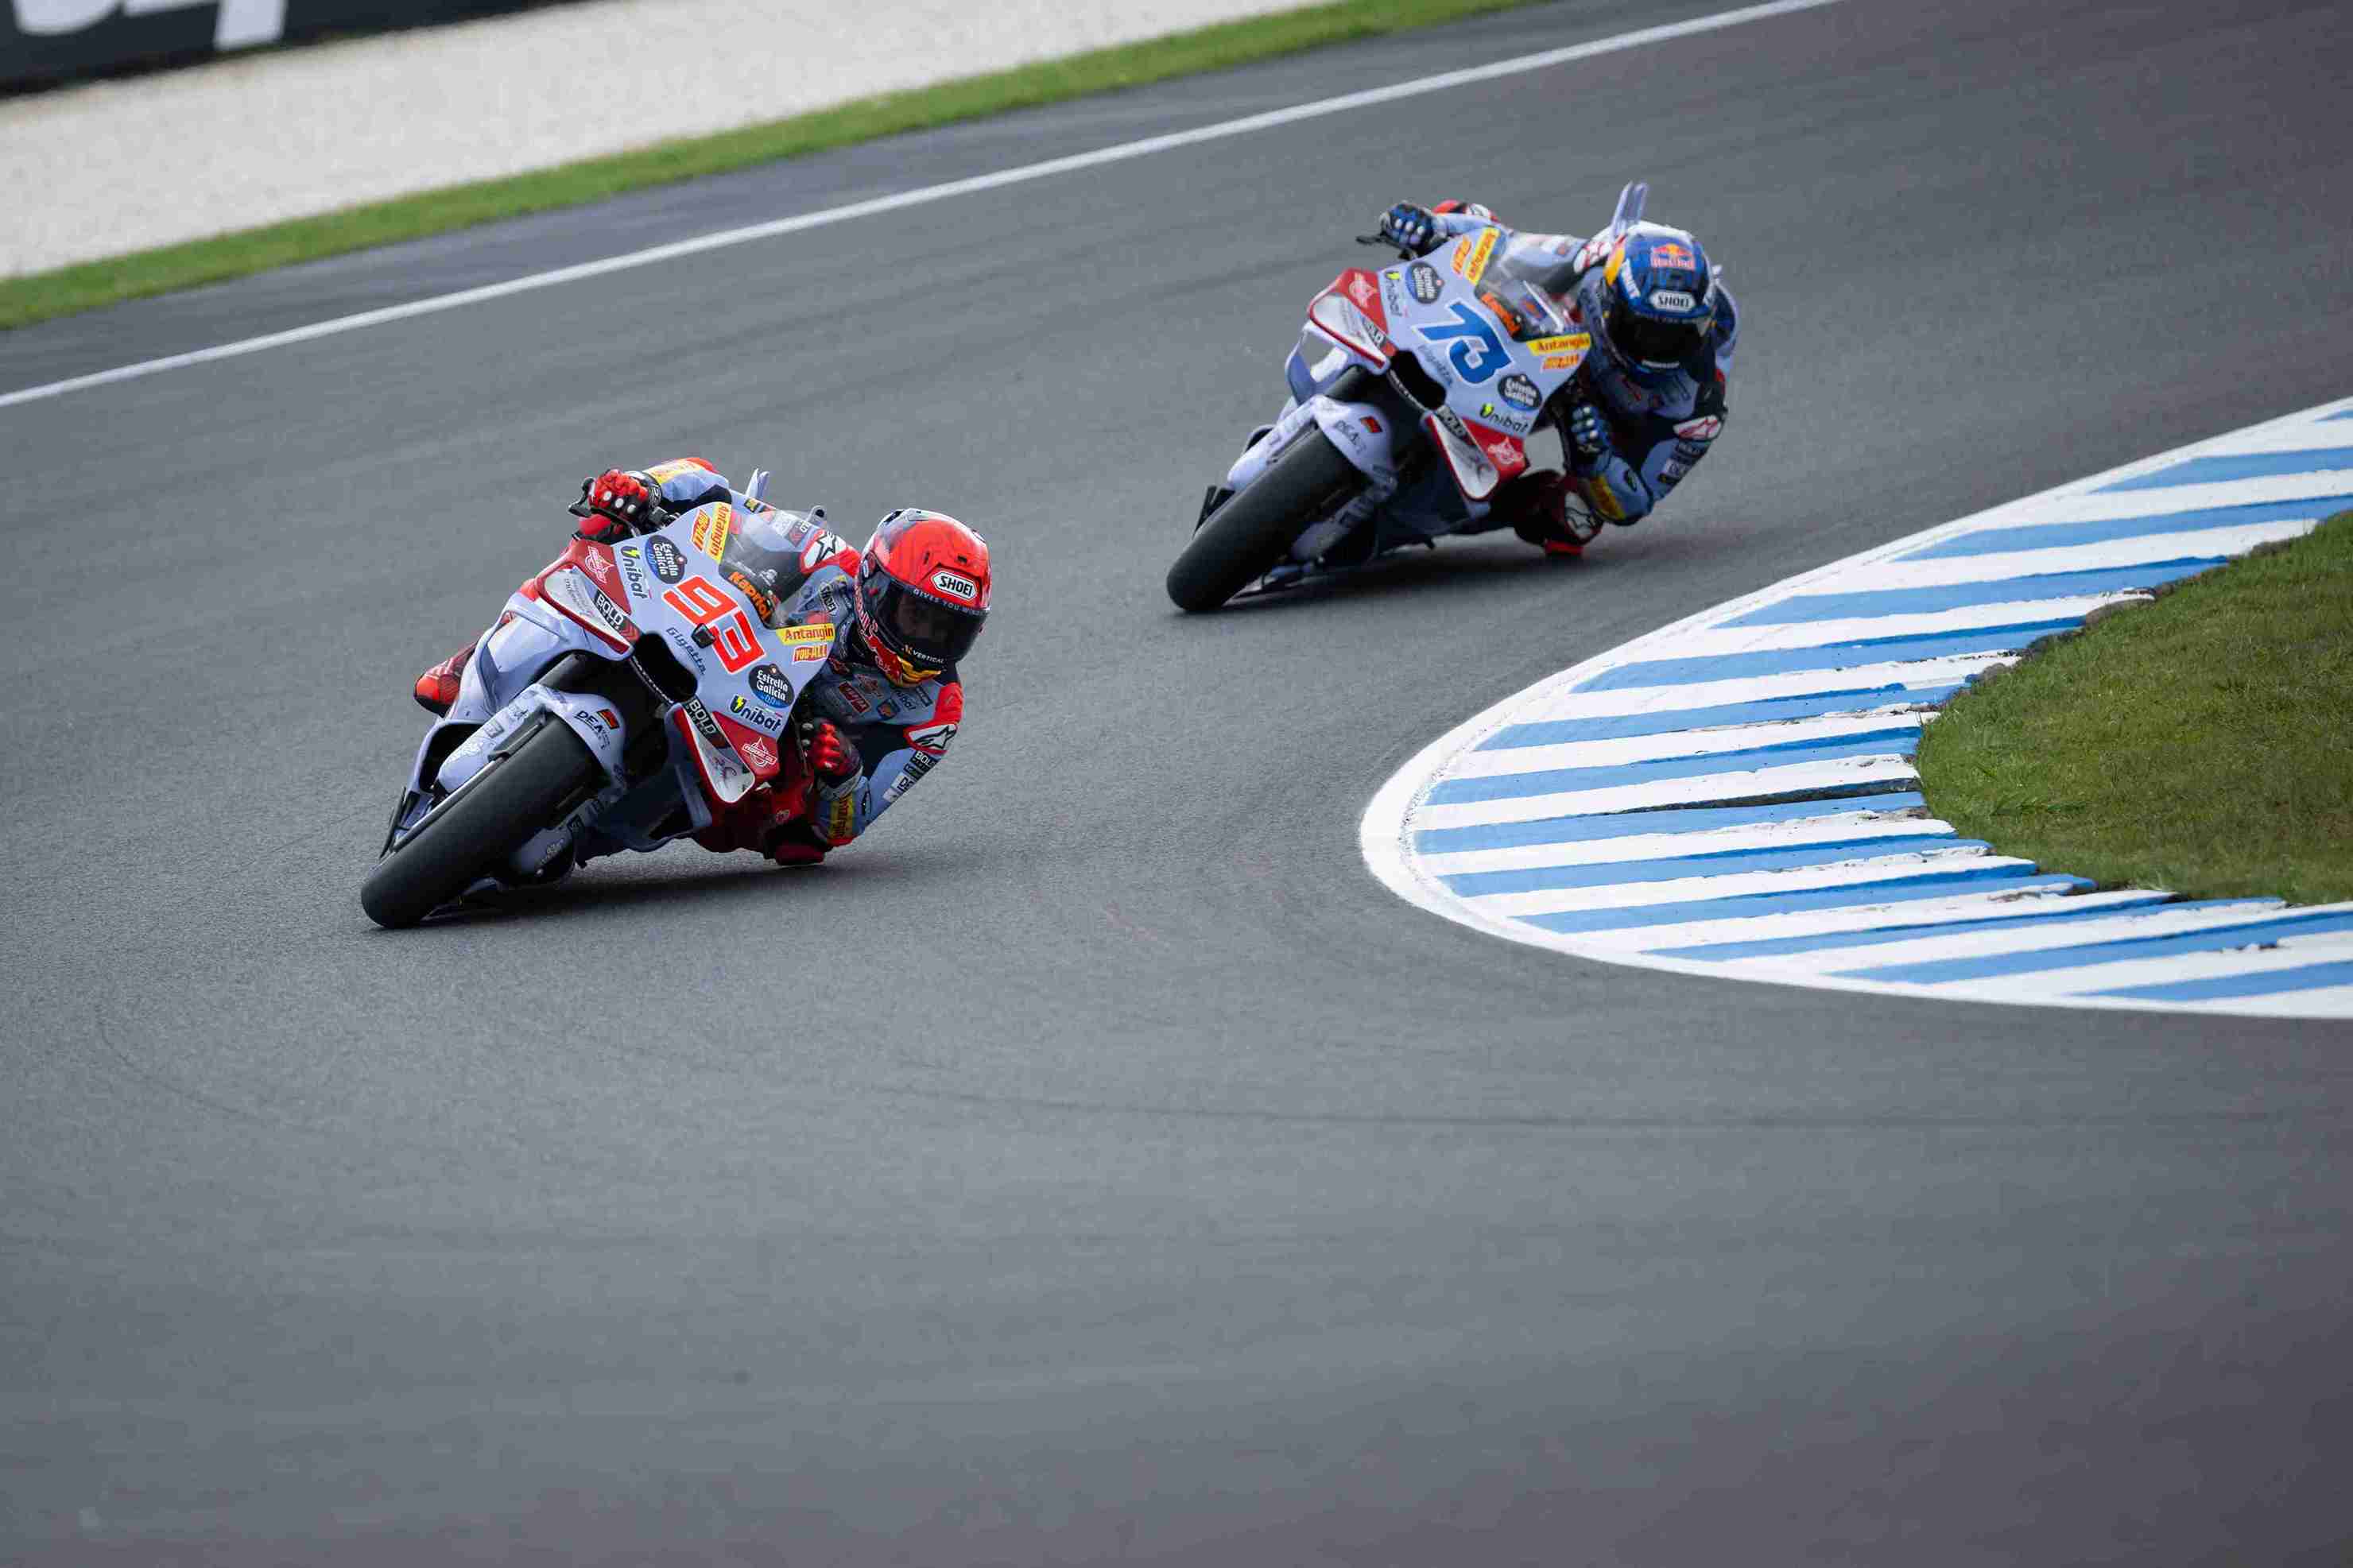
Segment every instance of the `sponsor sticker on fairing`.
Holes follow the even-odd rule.
[[[667,537],[656,535],[646,540],[646,553],[656,576],[666,584],[676,584],[683,578],[687,569],[682,552]]]
[[[777,765],[777,755],[773,746],[764,740],[747,739],[737,747],[739,753],[757,773],[765,774],[774,772]]]
[[[733,530],[733,509],[727,502],[718,502],[699,513],[691,528],[691,538],[696,548],[715,560],[721,559],[723,555]]]
[[[1425,263],[1417,262],[1411,268],[1409,275],[1411,290],[1417,301],[1425,305],[1435,301],[1443,291],[1444,282],[1436,268]]]
[[[753,701],[739,693],[730,700],[729,711],[741,722],[774,734],[780,730],[785,721],[785,714]]]
[[[629,630],[629,621],[625,613],[601,591],[592,589],[593,605],[596,614],[616,634],[626,636]]]
[[[725,737],[713,718],[699,699],[690,699],[682,705],[698,734],[713,749],[724,752],[729,749]]]
[[[643,555],[635,545],[624,545],[618,552],[620,568],[626,585],[626,590],[633,603],[649,597],[651,594],[643,567]]]
[[[1535,384],[1523,374],[1514,374],[1505,377],[1499,385],[1499,394],[1506,403],[1522,409],[1534,409],[1542,403],[1542,395]]]
[[[778,667],[767,662],[754,667],[745,677],[754,695],[760,702],[775,709],[787,709],[792,705],[794,695],[790,682]]]
[[[1481,230],[1475,237],[1466,237],[1457,244],[1451,258],[1452,269],[1474,286],[1482,276],[1494,249],[1501,230],[1491,227]]]
[[[828,621],[776,628],[774,634],[781,644],[793,647],[815,646],[822,651],[831,647],[836,630]]]
[[[1377,299],[1377,292],[1368,277],[1361,272],[1354,272],[1348,277],[1347,290],[1350,297],[1361,309],[1369,310],[1375,308]]]

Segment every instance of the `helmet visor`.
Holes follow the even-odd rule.
[[[1692,321],[1662,320],[1638,314],[1621,300],[1612,300],[1605,323],[1612,343],[1630,358],[1654,364],[1680,364],[1696,357],[1706,340],[1713,318]]]
[[[969,652],[981,629],[987,612],[971,610],[921,593],[870,567],[871,601],[878,628],[895,651],[912,663],[934,670],[952,667]]]

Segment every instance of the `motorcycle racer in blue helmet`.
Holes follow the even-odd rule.
[[[1489,519],[1552,553],[1577,556],[1599,533],[1602,521],[1629,526],[1647,515],[1702,460],[1724,426],[1728,375],[1737,334],[1737,309],[1694,235],[1640,219],[1647,186],[1629,184],[1610,226],[1591,237],[1514,231],[1480,204],[1449,200],[1429,208],[1401,202],[1381,216],[1379,237],[1415,257],[1486,227],[1501,230],[1503,266],[1556,298],[1573,321],[1592,335],[1595,351],[1538,416],[1557,430],[1568,471],[1524,474],[1497,494]]]

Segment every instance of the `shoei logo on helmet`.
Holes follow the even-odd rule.
[[[969,602],[977,598],[977,585],[969,578],[944,569],[934,572],[931,581],[934,587],[946,595]]]
[[[1674,290],[1661,289],[1652,291],[1649,298],[1651,305],[1656,309],[1686,312],[1695,309],[1696,301],[1689,293]]]

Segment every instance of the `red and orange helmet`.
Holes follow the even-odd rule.
[[[896,685],[912,686],[954,667],[970,649],[985,622],[991,589],[989,549],[981,536],[950,516],[922,509],[899,509],[884,516],[864,549],[857,579],[858,616],[861,630],[881,671]]]

